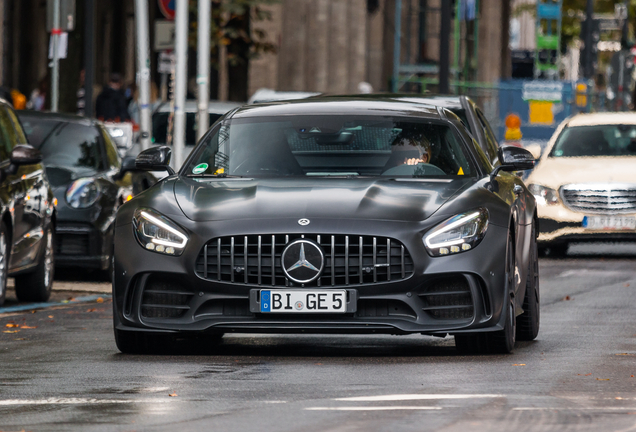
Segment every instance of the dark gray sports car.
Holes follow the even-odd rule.
[[[518,177],[507,172],[532,168],[535,159],[525,150],[513,147],[499,149],[500,165],[495,170],[454,113],[441,108],[390,100],[326,98],[238,108],[219,120],[195,148],[177,174],[169,168],[170,148],[161,146],[141,153],[136,160],[137,168],[169,171],[169,176],[119,208],[116,221],[114,270],[114,328],[118,349],[128,353],[155,351],[176,339],[209,336],[214,339],[227,332],[298,333],[367,333],[453,335],[460,352],[511,352],[517,339],[535,339],[539,326],[539,293],[536,236],[538,231],[535,200]]]

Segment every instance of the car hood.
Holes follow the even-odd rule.
[[[411,180],[407,181],[391,179],[365,178],[355,179],[318,179],[312,178],[288,179],[198,179],[181,178],[175,182],[174,191],[176,199],[181,209],[188,218],[195,221],[290,217],[299,218],[361,219],[403,221],[422,221],[434,213],[457,192],[475,183],[475,179],[469,178],[457,179]]]
[[[636,161],[635,157],[585,157],[567,158],[563,157],[557,158],[547,157],[542,159],[536,169],[531,173],[526,181],[527,184],[535,183],[556,189],[566,184],[625,183],[636,183],[633,172]]]

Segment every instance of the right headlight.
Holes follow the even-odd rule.
[[[68,187],[65,195],[66,200],[70,207],[77,209],[90,207],[96,203],[100,196],[100,189],[98,183],[92,178],[82,178],[75,181]]]
[[[488,212],[484,207],[470,212],[459,214],[441,223],[423,236],[423,241],[428,253],[432,256],[442,256],[464,252],[470,250],[479,244],[485,235],[488,225]]]
[[[134,214],[133,223],[135,235],[141,246],[148,250],[164,254],[177,256],[181,255],[188,241],[188,237],[184,230],[175,223],[166,217],[155,211],[147,208],[138,208]]]
[[[529,184],[528,189],[534,196],[537,202],[541,205],[557,205],[559,202],[559,196],[557,191],[548,187],[543,186],[536,184]]]

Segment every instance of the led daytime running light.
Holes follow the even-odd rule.
[[[165,246],[169,246],[182,249],[187,244],[188,238],[183,234],[177,230],[173,228],[159,219],[151,215],[144,211],[141,211],[140,214],[143,218],[164,229],[182,239],[181,243],[170,242],[170,241],[153,238],[151,239],[152,243]]]
[[[431,243],[431,239],[445,232],[447,232],[458,226],[464,225],[468,222],[477,218],[480,216],[480,212],[474,212],[452,223],[440,230],[435,232],[434,234],[425,238],[425,243],[428,248],[438,248],[452,246],[461,244],[466,242],[464,238],[452,241],[445,242],[441,243]]]

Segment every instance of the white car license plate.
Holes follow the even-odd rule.
[[[596,230],[636,230],[636,217],[632,216],[585,216],[582,224],[584,228]]]
[[[303,290],[260,290],[260,312],[267,313],[342,313],[346,312],[346,290],[317,290],[313,291]]]

